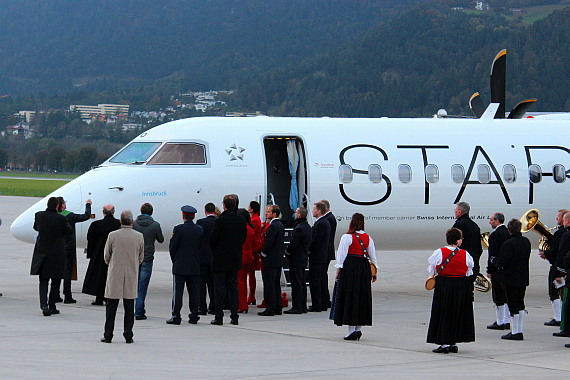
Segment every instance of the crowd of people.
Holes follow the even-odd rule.
[[[338,326],[348,326],[347,340],[361,340],[363,327],[372,325],[372,283],[376,281],[378,266],[374,241],[365,231],[363,214],[355,213],[335,252],[334,245],[337,223],[327,200],[315,203],[312,210],[313,226],[307,222],[308,210],[300,205],[295,211],[295,224],[287,246],[279,205],[270,205],[265,208],[265,222],[261,223],[259,202],[251,201],[247,210],[239,207],[238,195],[230,194],[223,197],[222,212],[211,202],[204,206],[204,217],[196,220],[197,209],[189,205],[181,206],[182,223],[174,227],[169,245],[173,279],[172,312],[166,324],[181,325],[184,288],[188,291],[189,309],[188,322],[195,325],[203,315],[212,314],[211,325],[224,325],[224,310],[230,310],[230,324],[238,326],[240,313],[248,313],[250,305],[256,305],[256,271],[261,270],[264,300],[257,306],[265,309],[257,313],[264,317],[288,314],[330,311],[329,318]],[[95,296],[92,305],[106,305],[106,320],[102,342],[111,343],[113,336],[115,315],[121,298],[125,309],[124,334],[126,343],[132,343],[134,320],[146,320],[145,300],[151,278],[156,243],[165,242],[160,224],[152,218],[152,204],[144,203],[136,220],[128,209],[121,212],[120,221],[114,217],[115,209],[111,204],[103,206],[103,219],[92,222],[88,230],[86,251],[89,262],[81,292]],[[455,209],[455,224],[446,233],[447,246],[437,249],[428,260],[428,271],[436,277],[427,342],[437,344],[436,353],[458,353],[458,344],[475,341],[474,315],[474,281],[480,274],[479,262],[482,252],[480,228],[469,216],[470,206],[465,202],[458,202]],[[524,341],[525,293],[529,280],[530,241],[521,234],[521,221],[512,218],[505,227],[505,216],[498,211],[489,216],[489,223],[494,230],[488,238],[488,260],[486,273],[492,284],[492,298],[496,308],[496,320],[486,328],[493,330],[511,330],[502,339]],[[57,302],[74,303],[70,281],[77,276],[76,262],[75,225],[91,218],[91,200],[86,201],[84,214],[75,214],[66,210],[64,198],[48,199],[46,210],[36,213],[34,228],[39,232],[32,259],[31,274],[39,276],[40,309],[45,316],[58,315]],[[565,283],[566,270],[570,267],[570,212],[561,209],[556,217],[558,228],[539,255],[551,263],[548,279],[548,289],[554,316],[544,325],[561,327],[555,336],[570,337],[570,307],[566,307],[567,287]],[[281,279],[284,260],[288,261],[292,306],[286,311],[282,296]],[[337,260],[332,298],[329,292],[328,270],[331,260]],[[307,282],[312,305],[307,302]],[[60,292],[62,278],[64,282],[62,300]]]

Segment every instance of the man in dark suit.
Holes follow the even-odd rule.
[[[470,205],[466,202],[458,202],[454,211],[456,221],[452,228],[457,228],[462,231],[463,237],[463,241],[460,247],[465,250],[473,257],[474,261],[473,274],[470,278],[472,283],[480,272],[480,266],[479,262],[482,254],[481,237],[480,227],[469,217]]]
[[[242,217],[237,214],[238,197],[234,194],[224,196],[223,205],[224,211],[215,221],[210,240],[210,244],[213,254],[212,268],[214,279],[215,317],[210,323],[214,325],[223,325],[223,303],[227,291],[229,295],[231,324],[238,325],[238,291],[237,280],[238,272],[242,267],[242,248],[247,236],[247,229],[246,222]]]
[[[61,280],[64,276],[65,262],[65,237],[71,235],[72,231],[64,216],[57,213],[57,209],[59,202],[55,196],[48,199],[46,211],[40,211],[35,214],[35,219],[33,227],[39,233],[34,248],[30,275],[39,275],[39,288],[40,306],[44,316],[48,316],[59,313],[56,306]],[[51,279],[51,287],[48,300],[48,284]]]
[[[85,206],[85,212],[82,214],[76,214],[67,210],[66,203],[63,197],[58,197],[59,204],[58,205],[58,212],[65,217],[72,230],[72,234],[65,237],[66,253],[66,262],[63,285],[64,303],[69,304],[76,303],[76,300],[72,298],[71,283],[75,267],[75,274],[77,276],[76,261],[76,233],[75,224],[89,220],[91,216],[91,200],[87,199]],[[75,280],[78,278],[75,275]]]
[[[306,278],[305,274],[308,260],[308,251],[312,238],[312,232],[307,220],[307,216],[308,212],[306,208],[302,206],[296,209],[295,217],[296,225],[292,233],[291,240],[286,252],[286,256],[289,261],[289,270],[292,292],[292,308],[283,312],[286,314],[300,314],[307,311],[306,301],[307,297]]]
[[[263,263],[264,270],[262,274],[264,291],[264,295],[266,310],[257,314],[263,316],[282,315],[280,276],[283,264],[284,248],[284,227],[279,219],[280,211],[278,205],[271,205],[266,207],[266,214],[265,212],[267,227],[265,231],[264,243],[261,252],[261,259]]]
[[[216,218],[215,213],[215,205],[212,203],[207,203],[204,208],[205,213],[205,217],[196,221],[196,224],[202,227],[204,232],[203,241],[200,250],[200,292],[198,314],[201,315],[206,315],[207,313],[214,314],[214,285],[212,269],[212,250],[210,246],[210,238]],[[207,304],[206,297],[207,293],[209,297],[209,304]]]
[[[93,305],[104,305],[104,298],[107,275],[108,267],[104,260],[104,249],[109,233],[120,228],[120,221],[113,216],[115,211],[114,206],[108,204],[103,207],[104,219],[93,222],[90,226],[87,235],[87,258],[90,259],[83,284],[82,293],[93,295],[97,298],[91,304]]]
[[[172,273],[174,277],[172,316],[166,323],[178,325],[182,322],[180,312],[182,307],[183,301],[184,286],[186,286],[189,296],[189,306],[190,310],[189,323],[196,324],[200,318],[198,314],[199,296],[200,264],[200,250],[203,243],[203,227],[194,224],[193,220],[197,211],[194,207],[186,205],[181,208],[184,223],[174,227],[173,233],[169,245],[169,250],[172,263]]]
[[[523,340],[524,315],[526,314],[524,301],[526,288],[529,284],[529,262],[531,250],[531,243],[527,238],[522,236],[521,229],[522,223],[516,219],[512,219],[507,226],[510,236],[503,244],[501,248],[498,262],[496,266],[502,269],[502,278],[506,290],[508,306],[511,316],[511,332],[501,337],[502,339],[511,340]]]
[[[567,274],[570,269],[570,264],[567,268],[565,265],[565,259],[570,252],[570,212],[564,214],[563,219],[564,232],[561,237],[558,251],[556,264],[559,274],[556,280],[560,284],[565,278],[564,292],[566,295],[566,299],[562,307],[563,318],[564,322],[561,326],[561,331],[553,333],[553,336],[562,337],[570,337],[570,321],[570,309],[568,305],[568,293],[570,285],[570,279]]]
[[[559,276],[559,272],[556,266],[556,262],[561,238],[565,231],[563,223],[563,217],[569,210],[563,209],[558,211],[556,219],[558,227],[551,238],[548,241],[548,248],[543,251],[539,251],[539,256],[543,259],[548,260],[551,265],[548,274],[548,291],[553,311],[553,318],[543,324],[547,326],[561,326],[562,302],[562,298],[559,290],[555,285],[555,279]]]
[[[330,232],[330,225],[324,217],[326,210],[325,204],[321,202],[316,202],[313,208],[313,216],[316,220],[312,228],[312,241],[309,248],[309,281],[312,305],[308,307],[308,312],[319,312],[326,309],[322,296],[323,292],[322,287],[322,276],[326,269],[328,261],[328,252]]]
[[[334,215],[330,210],[330,204],[328,200],[321,200],[321,202],[325,204],[327,210],[324,217],[328,222],[330,226],[330,231],[328,248],[327,252],[328,256],[328,260],[327,265],[323,274],[322,281],[322,294],[323,310],[331,306],[330,294],[329,290],[328,271],[330,261],[335,260],[335,252],[334,243],[337,225],[337,221]]]
[[[501,279],[501,271],[492,263],[497,262],[502,245],[510,236],[508,229],[504,224],[505,218],[502,213],[497,212],[491,215],[489,219],[489,223],[494,230],[490,235],[488,241],[488,255],[487,276],[491,279],[492,289],[492,299],[496,306],[496,321],[492,324],[487,326],[488,329],[501,330],[506,330],[510,329],[510,314],[507,304],[505,287]]]

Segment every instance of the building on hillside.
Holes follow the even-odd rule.
[[[36,112],[37,111],[20,111],[15,115],[17,116],[22,120],[28,123],[29,123],[34,119]]]
[[[76,111],[80,112],[82,119],[91,119],[100,115],[113,116],[123,114],[128,115],[130,106],[129,105],[111,104],[100,104],[96,106],[82,105],[70,105],[69,109],[71,113],[72,112]]]
[[[490,8],[489,3],[484,1],[476,1],[475,9],[478,10],[489,10]]]
[[[36,130],[32,128],[29,124],[24,122],[21,122],[15,125],[7,126],[6,129],[5,134],[8,135],[23,135],[25,139],[28,139],[34,136],[37,132]]]

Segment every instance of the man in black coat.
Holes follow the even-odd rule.
[[[38,236],[35,245],[32,259],[30,275],[39,275],[39,288],[40,306],[44,316],[49,316],[53,314],[59,314],[59,310],[56,309],[56,301],[58,297],[61,280],[64,276],[65,264],[65,237],[71,235],[72,231],[64,216],[57,213],[57,209],[59,202],[55,196],[48,199],[46,211],[41,211],[36,213],[33,228],[38,232]],[[51,287],[48,300],[48,284],[51,278]]]
[[[242,248],[247,236],[247,229],[246,222],[241,216],[237,215],[238,197],[234,194],[224,196],[223,205],[224,210],[220,216],[216,218],[210,239],[210,244],[213,254],[212,269],[214,280],[215,317],[210,324],[219,325],[223,325],[223,303],[227,291],[229,293],[231,325],[238,325],[238,293],[237,280],[238,272],[242,267]]]
[[[200,250],[200,277],[199,306],[198,315],[206,315],[208,311],[212,315],[214,312],[214,283],[212,269],[212,250],[210,246],[210,238],[216,218],[215,215],[215,205],[212,203],[207,203],[204,208],[206,217],[196,221],[196,224],[202,227],[204,232],[203,243]],[[209,297],[209,305],[206,301],[206,293]]]
[[[266,207],[266,214],[265,212],[267,226],[265,232],[264,243],[261,252],[261,258],[264,269],[262,273],[264,291],[264,295],[266,310],[257,314],[263,316],[282,315],[281,292],[280,280],[283,263],[284,249],[284,226],[278,218],[280,214],[280,208],[276,205],[271,205]]]
[[[307,307],[306,303],[307,295],[306,280],[305,276],[308,258],[308,251],[312,238],[312,231],[307,221],[308,212],[306,208],[301,206],[295,212],[296,225],[292,233],[291,240],[286,252],[286,256],[289,261],[289,270],[292,292],[292,308],[283,312],[286,314],[300,314],[307,311]]]
[[[548,291],[553,311],[553,318],[549,321],[545,322],[544,325],[549,326],[561,326],[562,302],[559,289],[555,285],[555,279],[560,276],[559,272],[556,266],[556,262],[560,243],[562,235],[566,232],[563,223],[563,217],[569,210],[563,209],[558,211],[556,219],[558,227],[551,238],[548,241],[548,248],[543,251],[539,251],[539,256],[543,259],[548,260],[551,265],[548,274]]]
[[[471,219],[469,215],[470,207],[467,202],[458,202],[454,211],[456,220],[456,221],[452,228],[457,228],[462,231],[463,237],[463,241],[460,247],[465,250],[473,257],[474,261],[473,275],[470,278],[472,283],[480,272],[480,266],[479,262],[482,254],[481,235],[479,226],[473,221]]]
[[[115,211],[115,207],[109,204],[103,207],[104,219],[93,222],[90,226],[87,235],[87,258],[90,259],[83,284],[82,292],[97,297],[92,303],[92,305],[104,305],[104,297],[108,267],[104,260],[104,250],[107,239],[110,232],[117,230],[121,227],[120,221],[113,216]]]
[[[193,220],[197,211],[194,207],[187,205],[181,208],[184,223],[174,227],[172,237],[170,241],[169,248],[170,255],[172,262],[172,272],[174,280],[172,318],[165,323],[178,325],[182,322],[180,313],[183,301],[184,284],[189,294],[189,306],[190,310],[189,323],[196,324],[200,318],[198,314],[199,294],[200,262],[200,249],[203,242],[203,227],[194,224]]]
[[[76,214],[67,210],[66,203],[63,197],[58,197],[59,204],[58,205],[58,212],[65,217],[72,230],[72,234],[65,237],[66,253],[66,262],[63,285],[64,303],[69,304],[76,303],[76,300],[72,298],[71,283],[73,273],[75,270],[75,280],[77,275],[76,264],[76,233],[75,224],[89,220],[91,216],[91,206],[92,202],[89,198],[86,202],[84,214]]]
[[[330,261],[335,260],[335,252],[334,243],[337,225],[337,221],[334,215],[330,210],[330,204],[328,200],[321,200],[321,202],[325,204],[327,210],[324,217],[328,222],[330,226],[330,230],[328,248],[327,252],[328,256],[328,260],[326,268],[323,274],[322,281],[322,298],[323,306],[327,308],[331,306],[330,293],[329,291],[328,270],[330,263]]]
[[[500,250],[504,242],[508,239],[510,235],[507,228],[504,224],[505,218],[502,213],[496,212],[489,217],[489,223],[494,230],[490,235],[488,241],[488,253],[487,276],[491,279],[492,289],[492,299],[496,306],[496,321],[492,324],[487,326],[488,329],[499,330],[506,330],[510,329],[510,324],[509,319],[510,315],[507,303],[505,287],[501,279],[501,271],[492,263],[498,261]]]
[[[309,248],[309,281],[312,305],[308,307],[308,312],[319,312],[327,309],[322,296],[323,292],[322,287],[323,286],[322,277],[328,264],[328,252],[330,232],[330,225],[324,217],[326,210],[325,204],[321,202],[314,203],[313,216],[316,220],[312,228],[312,241]]]
[[[524,315],[526,314],[524,300],[526,288],[529,284],[529,262],[531,250],[531,243],[527,238],[522,236],[521,229],[522,225],[520,221],[516,219],[512,219],[507,226],[510,236],[503,244],[501,248],[499,258],[496,266],[502,270],[502,279],[506,289],[507,301],[511,316],[511,332],[501,337],[502,339],[511,340],[523,340]]]
[[[566,321],[570,321],[570,308],[568,305],[568,295],[570,278],[566,275],[570,269],[570,265],[565,266],[565,261],[570,264],[570,260],[564,260],[570,252],[570,212],[564,214],[563,219],[564,232],[561,237],[558,251],[556,265],[560,275],[556,279],[557,283],[562,283],[562,281],[565,277],[564,293],[566,293],[566,299],[562,307],[564,318],[564,323],[560,332],[553,333],[553,336],[564,337],[570,337],[570,323]]]

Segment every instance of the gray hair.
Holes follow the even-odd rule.
[[[133,215],[131,211],[127,209],[121,212],[120,219],[121,225],[123,225],[127,226],[132,224],[133,222]]]
[[[470,211],[470,205],[466,202],[458,202],[456,205],[459,210],[461,210],[462,214],[464,215],[468,215]]]

